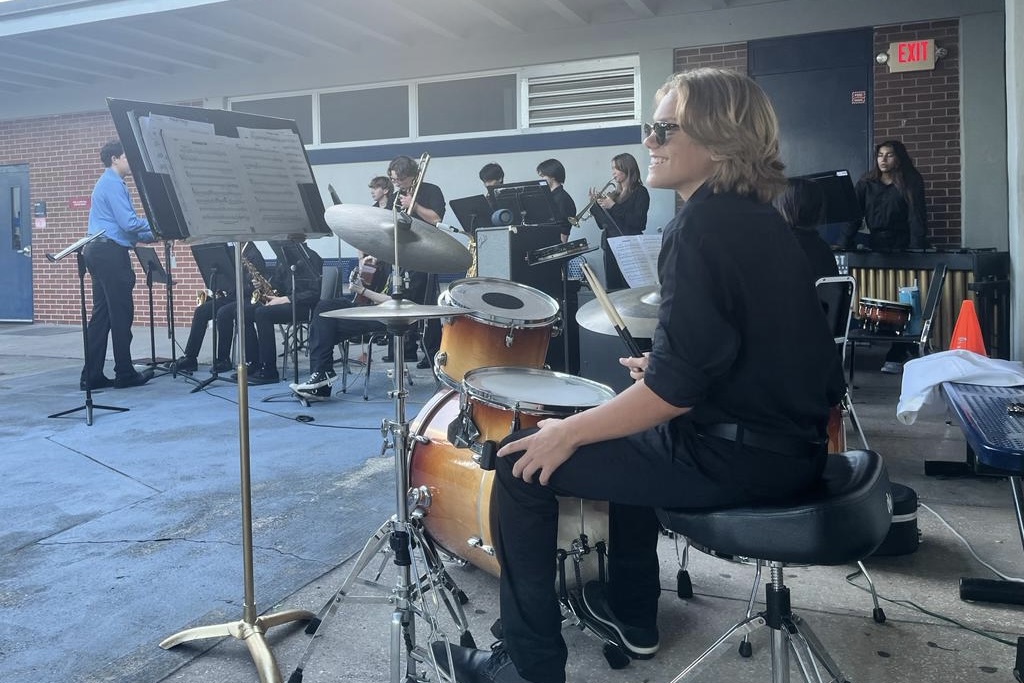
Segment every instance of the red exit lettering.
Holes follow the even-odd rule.
[[[922,62],[928,60],[928,41],[916,41],[912,42],[899,43],[897,61],[901,63],[907,63]]]

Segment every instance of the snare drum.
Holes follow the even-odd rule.
[[[454,446],[447,435],[467,425],[476,435],[471,443],[476,447],[485,440],[500,441],[514,429],[532,426],[545,417],[564,417],[601,403],[614,395],[610,389],[591,381],[554,372],[521,368],[484,368],[467,372],[462,395],[453,390],[444,390],[433,397],[412,423],[413,443],[409,464],[414,507],[423,515],[423,524],[430,538],[451,555],[461,558],[494,575],[500,574],[495,554],[497,511],[492,499],[494,472],[480,469],[471,450]],[[570,552],[585,534],[590,547],[599,540],[607,541],[607,503],[563,497],[560,501],[558,547]],[[588,577],[596,570],[593,562],[585,566]],[[553,400],[560,400],[563,405],[552,405]]]
[[[467,371],[477,368],[495,366],[542,367],[559,313],[559,305],[553,298],[536,289],[510,281],[493,278],[469,278],[453,281],[438,303],[472,308],[474,313],[443,320],[440,349],[434,360],[435,374],[449,387],[458,388]]]

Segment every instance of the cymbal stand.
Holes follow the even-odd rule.
[[[238,379],[239,440],[242,520],[243,583],[244,597],[242,618],[238,621],[186,629],[172,635],[160,642],[160,648],[169,649],[182,643],[200,639],[229,636],[244,641],[256,666],[261,683],[281,683],[282,679],[275,658],[264,638],[264,633],[271,627],[295,621],[307,621],[317,618],[313,613],[305,610],[288,610],[257,617],[254,594],[252,523],[247,377],[244,340],[245,302],[243,296],[236,296],[237,311],[238,359],[237,375]],[[241,258],[241,246],[236,249],[235,264],[236,292],[244,292]]]
[[[382,454],[391,448],[395,454],[395,492],[396,514],[384,523],[368,540],[342,586],[318,614],[313,635],[288,683],[299,683],[306,663],[312,654],[323,624],[335,613],[344,599],[359,603],[386,604],[394,606],[390,623],[390,683],[409,683],[429,680],[417,672],[418,662],[428,665],[438,680],[449,680],[434,657],[431,649],[416,644],[415,622],[417,617],[426,622],[429,632],[427,639],[449,641],[440,627],[438,613],[442,602],[460,633],[460,645],[475,647],[462,606],[469,599],[457,586],[444,567],[432,541],[424,533],[421,520],[430,495],[426,487],[409,490],[409,457],[411,440],[406,419],[405,352],[405,335],[418,319],[404,318],[389,321],[386,326],[394,338],[393,361],[395,388],[391,393],[395,409],[394,419],[382,421]],[[379,581],[389,554],[397,568],[395,584],[386,595],[352,595],[354,584],[383,588]],[[360,575],[377,555],[383,552],[384,557],[372,581],[363,580]],[[398,213],[396,208],[396,238],[393,271],[400,274]],[[400,277],[394,277],[392,298],[397,300],[403,299],[403,285]]]
[[[390,682],[397,683],[428,680],[417,672],[418,663],[422,663],[435,672],[436,680],[445,680],[430,649],[416,644],[415,620],[422,619],[428,627],[427,641],[448,639],[441,629],[439,613],[442,604],[460,633],[459,644],[468,647],[475,647],[462,606],[468,599],[447,572],[432,541],[424,533],[421,520],[423,512],[418,505],[427,503],[430,494],[425,487],[408,491],[408,457],[410,440],[408,426],[404,418],[406,391],[402,369],[404,362],[404,337],[410,325],[405,322],[387,326],[396,339],[394,358],[396,389],[391,392],[395,407],[395,419],[382,421],[383,452],[393,448],[395,455],[396,513],[369,538],[344,582],[307,630],[313,635],[288,683],[300,683],[304,666],[312,655],[324,625],[335,614],[343,601],[366,604],[386,604],[394,606],[390,623]],[[379,581],[389,556],[397,569],[395,583],[388,593]],[[383,556],[372,580],[363,579],[361,575],[379,554]],[[353,594],[356,585],[379,589],[377,594]],[[416,508],[410,514],[410,504]]]

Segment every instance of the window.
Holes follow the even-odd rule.
[[[231,105],[231,110],[281,118],[295,120],[303,143],[307,145],[314,143],[312,120],[313,107],[312,94],[261,99],[243,100],[232,100]]]
[[[502,75],[418,84],[418,118],[420,135],[437,135],[517,129],[516,74]]]
[[[409,108],[409,86],[394,86],[390,87],[327,93],[320,94],[320,144],[410,137]]]

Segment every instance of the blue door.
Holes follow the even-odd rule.
[[[33,318],[32,267],[31,248],[31,218],[29,210],[29,167],[25,165],[0,166],[0,292],[4,292],[4,296],[0,296],[0,321],[22,321],[31,322]]]

